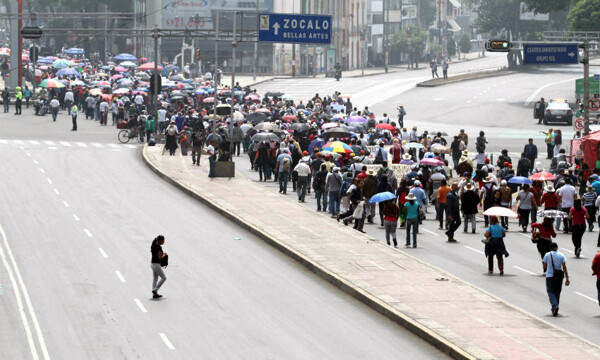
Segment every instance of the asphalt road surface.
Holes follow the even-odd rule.
[[[77,134],[70,132],[62,119],[57,123],[27,115],[17,118],[0,114],[0,161],[2,168],[0,219],[0,314],[5,324],[0,331],[0,358],[5,359],[291,359],[398,359],[420,359],[445,358],[436,349],[317,277],[290,259],[160,179],[143,164],[140,158],[140,146],[116,144],[116,129],[99,127],[92,121],[81,121]],[[161,291],[165,297],[158,301],[151,299],[150,241],[158,234],[166,235],[165,251],[170,255],[171,264],[166,270],[168,279]]]

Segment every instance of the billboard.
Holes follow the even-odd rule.
[[[211,10],[215,0],[162,0],[161,28],[173,30],[196,29],[213,30],[213,25]],[[195,22],[195,18],[199,18],[199,22]]]

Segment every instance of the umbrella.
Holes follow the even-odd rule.
[[[342,154],[325,150],[321,150],[323,151],[320,151],[323,156],[330,156],[336,159],[342,157]]]
[[[84,50],[80,48],[70,48],[65,51],[65,54],[74,55],[82,55],[84,54]]]
[[[337,123],[333,122],[331,123],[326,123],[322,124],[321,128],[324,129],[329,129],[338,127],[340,125]]]
[[[88,91],[88,94],[93,95],[100,95],[102,94],[102,90],[97,88],[93,89],[92,89]]]
[[[111,101],[112,97],[110,94],[101,94],[100,97],[101,98],[106,101],[108,102]]]
[[[208,93],[205,90],[201,89],[195,89],[193,93],[196,95],[204,95]]]
[[[445,146],[438,143],[436,143],[431,146],[431,150],[436,153],[443,154],[447,154],[451,153],[451,149],[450,148]]]
[[[3,47],[5,48],[0,48],[0,56],[9,56],[10,54],[10,50],[11,49]]]
[[[254,94],[250,94],[245,97],[245,100],[250,100],[254,101],[255,100],[259,100],[259,96]]]
[[[428,131],[429,134],[433,134],[437,136],[438,133],[440,133],[440,136],[447,136],[449,135],[445,132],[441,131]]]
[[[368,121],[368,120],[362,117],[358,116],[352,116],[345,119],[346,122],[351,123],[367,123]]]
[[[255,113],[246,114],[245,119],[254,123],[257,123],[262,122],[267,120],[267,116],[265,114],[261,113]]]
[[[293,115],[286,115],[282,117],[283,120],[288,121],[296,121],[298,120],[297,116]]]
[[[273,132],[261,132],[263,133],[258,133],[254,135],[251,139],[253,141],[259,142],[266,141],[264,142],[278,141],[280,140],[279,136],[278,136]]]
[[[133,55],[126,53],[122,53],[113,57],[114,61],[117,62],[132,61],[137,61],[137,57],[136,57]]]
[[[120,88],[115,90],[111,93],[118,95],[126,94],[130,92],[130,90],[126,88]]]
[[[233,119],[235,120],[242,121],[244,118],[244,114],[239,111],[235,111],[232,116]]]
[[[281,99],[284,100],[293,100],[293,96],[289,94],[285,94],[281,96]]]
[[[370,198],[369,203],[375,203],[396,199],[396,195],[392,192],[386,191],[387,192],[378,193],[374,195]]]
[[[551,174],[552,173],[542,171],[532,175],[531,177],[530,175],[530,180],[535,181],[541,181],[554,180],[556,179],[555,175]]]
[[[208,97],[202,100],[204,101],[202,102],[207,103],[214,103],[214,97]]]
[[[376,128],[380,129],[387,130],[395,132],[397,131],[397,128],[389,124],[385,123],[381,123],[376,125]]]
[[[569,215],[565,212],[558,210],[546,210],[542,211],[538,211],[536,216],[545,218],[547,217],[550,218],[567,218]]]
[[[182,81],[185,79],[180,75],[173,75],[169,77],[169,80],[176,81]]]
[[[261,122],[254,127],[254,129],[258,130],[273,131],[281,131],[277,125],[273,123],[269,123]]]
[[[52,79],[47,79],[43,81],[42,81],[39,86],[45,88],[64,88],[65,86],[62,82]]]
[[[508,183],[515,184],[532,184],[532,181],[526,177],[520,176],[514,176],[508,180]]]
[[[59,76],[75,76],[79,77],[80,75],[78,71],[72,68],[62,68],[56,72],[56,75]]]
[[[154,70],[154,62],[150,62],[146,63],[136,68],[139,70]],[[163,69],[163,67],[159,65],[158,65],[157,69],[160,71],[164,70]],[[120,65],[123,66],[123,64]]]
[[[42,58],[38,59],[36,63],[39,64],[52,64],[53,62],[53,60],[46,58]]]
[[[272,111],[266,108],[261,108],[256,110],[255,111],[255,112],[268,114],[269,113]]]
[[[352,148],[348,145],[340,141],[333,141],[335,142],[330,142],[326,144],[322,147],[323,150],[328,151],[339,153],[351,153],[353,152]]]
[[[85,86],[85,83],[83,81],[79,80],[76,80],[70,83],[71,86]]]
[[[278,97],[284,95],[284,93],[279,91],[267,91],[269,92],[265,93],[265,96],[270,97]]]
[[[128,61],[124,61],[119,64],[119,67],[126,68],[132,67],[132,68],[137,66],[134,62]]]
[[[299,132],[304,132],[310,129],[310,128],[307,124],[301,123],[295,123],[291,125],[291,129],[292,129],[296,132],[301,133]]]
[[[516,218],[517,214],[509,208],[501,207],[495,206],[497,207],[492,207],[486,210],[482,215],[489,216],[513,217]]]
[[[339,113],[332,116],[334,117],[331,118],[336,119],[340,119],[344,118],[345,115],[343,113]]]
[[[423,145],[419,143],[409,142],[411,143],[408,143],[404,146],[402,146],[406,149],[414,148],[415,149],[424,149],[424,145]]]
[[[320,149],[321,148],[325,145],[325,141],[324,140],[320,138],[315,138],[309,145],[308,150],[310,154],[312,154],[315,147]]]
[[[120,72],[124,72],[129,71],[124,67],[120,66],[116,66],[114,69],[114,71]]]
[[[334,103],[331,105],[331,109],[332,108],[339,112],[343,112],[344,109],[345,111],[345,106],[340,104]]]
[[[52,63],[53,68],[60,69],[69,67],[71,64],[71,62],[67,60],[61,59],[57,60]]]
[[[106,81],[101,81],[95,84],[96,87],[111,87],[110,83]]]
[[[442,161],[438,159],[434,158],[423,158],[422,160],[421,158],[420,164],[434,166],[443,166],[445,163]]]
[[[322,136],[326,139],[332,138],[348,138],[352,135],[350,131],[344,128],[340,127],[334,127],[336,128],[332,128],[325,131]]]
[[[181,94],[182,95],[177,95],[171,96],[171,100],[177,100],[184,99],[185,97],[185,96]]]

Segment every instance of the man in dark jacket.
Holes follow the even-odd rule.
[[[455,182],[451,184],[451,189],[448,193],[446,197],[447,218],[449,223],[449,228],[445,233],[447,236],[449,242],[455,242],[454,235],[455,231],[459,228],[461,224],[460,211],[459,199],[457,194],[458,190],[458,184],[459,183]]]
[[[517,176],[519,176],[528,177],[531,170],[532,165],[531,161],[527,158],[525,152],[521,153],[521,157],[518,162],[517,167]]]
[[[472,225],[472,233],[475,233],[476,225],[476,219],[475,217],[478,212],[479,195],[476,193],[475,188],[471,183],[467,183],[464,188],[464,191],[461,197],[461,211],[464,216],[464,232],[467,232],[469,221]]]
[[[369,201],[371,197],[377,193],[377,179],[375,178],[375,174],[373,170],[369,170],[367,174],[369,175],[365,178],[363,182],[362,195],[366,199],[365,203],[365,207],[364,211],[366,216],[369,223],[373,223],[373,219],[375,215],[375,203],[370,203]]]

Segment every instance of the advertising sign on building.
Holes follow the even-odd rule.
[[[194,29],[200,29],[209,30],[213,29],[211,11],[214,0],[163,0],[161,26],[161,28],[173,30]],[[198,15],[199,21],[195,22],[196,15]]]

